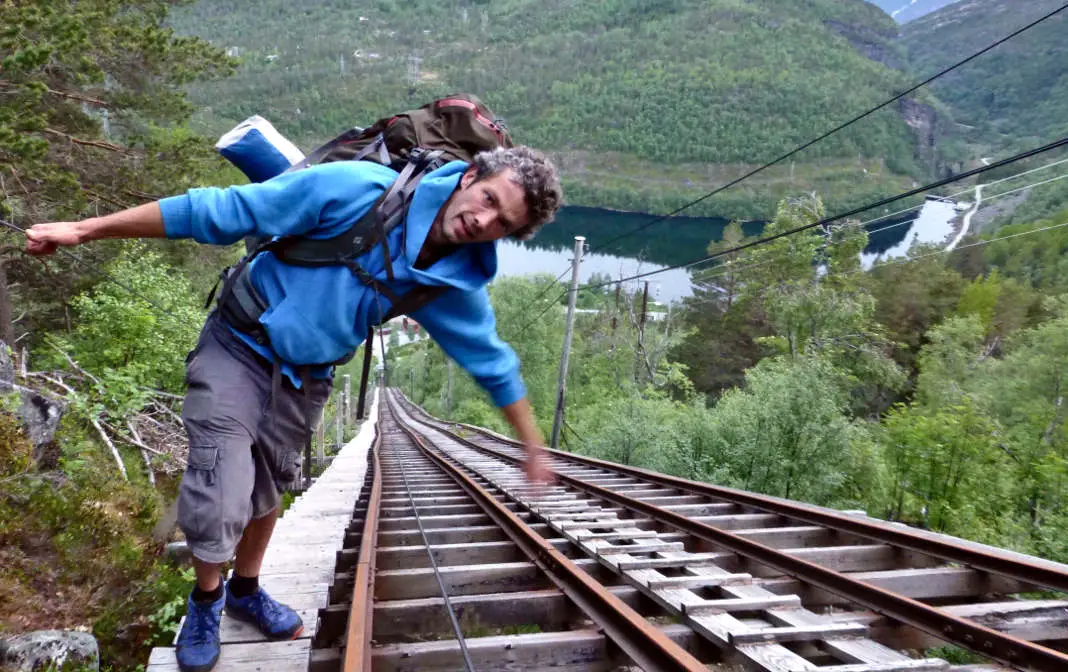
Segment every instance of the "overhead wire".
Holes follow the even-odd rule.
[[[792,157],[831,136],[885,108],[921,88],[959,68],[1062,12],[1068,8],[1067,3],[1049,12],[965,58],[925,79],[885,101],[827,131],[819,136],[717,188],[687,203],[665,215],[658,216],[632,230],[619,235],[602,244],[590,248],[588,252],[592,253],[601,250],[618,241],[642,231],[655,224],[670,218]],[[544,296],[570,269],[565,269],[538,297]],[[542,310],[531,324],[547,312],[559,298]],[[535,303],[536,299],[528,303],[528,308]]]
[[[981,240],[965,245],[960,245],[953,249],[942,249],[919,255],[884,261],[879,267],[901,265],[915,262],[920,260],[942,255],[949,255],[959,250],[980,247],[994,243],[1063,228],[1068,226],[1068,221],[1061,223],[1017,233],[994,238]],[[694,305],[703,305],[715,303],[711,300],[698,300],[690,303]],[[757,294],[761,294],[769,288],[765,288]]]
[[[633,235],[655,224],[694,206],[723,191],[732,187],[789,158],[879,111],[932,82],[972,61],[1032,28],[1055,16],[1068,8],[1067,3],[1027,24],[958,62],[942,70],[879,104],[771,161],[684,205],[668,214],[653,219],[598,246],[590,251],[601,249],[628,236]]]
[[[990,243],[1058,228],[1064,225],[1052,226],[993,239],[982,240],[952,249],[944,249],[920,255],[898,259],[882,260],[881,265],[894,265],[931,257],[942,253],[949,254],[958,249],[982,246]],[[782,257],[765,259],[759,262],[736,267],[726,266],[708,270],[694,284],[708,284],[714,279],[729,274],[739,274],[745,271],[779,261]],[[1068,178],[1068,172],[1057,177],[1030,184],[1014,189],[998,193],[984,199],[984,203],[1028,189]],[[872,234],[899,226],[915,223],[919,219],[914,219],[892,224],[867,233]],[[688,299],[688,305],[702,305],[715,303],[715,299]],[[1029,171],[990,184],[994,184],[1010,180],[1036,171]]]
[[[1068,136],[1037,148],[1026,151],[991,164],[960,173],[882,200],[841,213],[834,215],[763,238],[738,245],[691,261],[669,266],[656,270],[637,274],[621,279],[583,285],[576,289],[593,289],[604,286],[652,276],[672,270],[687,268],[716,259],[729,254],[772,242],[776,240],[818,227],[822,227],[839,220],[932,190],[939,187],[1003,167],[1068,145]]]
[[[767,237],[741,244],[685,263],[677,264],[615,280],[588,284],[578,287],[575,291],[593,289],[614,284],[619,284],[669,271],[690,268],[742,250],[769,243],[784,237],[822,226],[901,200],[965,179],[1001,168],[1068,145],[1068,137],[1043,146],[1017,154],[997,162],[966,171],[882,200],[869,205],[863,206]],[[522,333],[536,322],[564,297],[570,292],[569,288],[559,295],[521,328],[517,333]]]
[[[133,296],[150,305],[182,324],[187,324],[184,320],[162,305],[138,292],[127,284],[119,280],[98,265],[84,259],[61,246],[57,246],[56,251],[91,269],[112,283],[126,291]],[[27,230],[4,219],[0,219],[1,225],[25,235]]]

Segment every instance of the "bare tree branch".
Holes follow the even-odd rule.
[[[128,475],[120,454],[114,444],[101,425],[97,418],[92,418],[91,423],[97,430],[102,439],[109,448],[119,468],[119,470],[124,480],[129,481]]]
[[[114,144],[101,141],[87,140],[75,137],[52,128],[46,127],[43,132],[63,138],[77,145],[95,147],[114,152],[124,153],[128,153],[129,149]]]

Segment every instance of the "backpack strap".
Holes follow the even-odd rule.
[[[391,185],[375,202],[368,212],[349,229],[330,238],[316,239],[299,236],[286,236],[266,246],[258,248],[257,252],[272,251],[279,260],[288,264],[303,266],[316,266],[344,264],[346,259],[353,259],[377,244],[383,245],[383,259],[388,280],[395,280],[388,240],[389,232],[403,223],[416,190],[423,177],[440,165],[443,156],[441,151],[413,152],[412,157]],[[368,284],[367,280],[361,276],[362,281]]]
[[[378,324],[380,325],[398,316],[410,313],[440,297],[449,288],[444,286],[429,286],[419,285],[392,304],[390,309]],[[373,327],[369,332],[365,344],[363,367],[361,374],[357,408],[357,418],[362,420],[364,411],[375,331]]]

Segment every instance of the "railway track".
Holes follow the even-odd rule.
[[[392,393],[382,421],[400,425],[425,453],[458,467],[603,585],[705,665],[725,664],[744,669],[780,671],[886,672],[912,670],[992,670],[1001,669],[1068,670],[1068,657],[1057,648],[1068,638],[1068,603],[1052,593],[1068,587],[1068,567],[867,518],[679,479],[563,453],[552,454],[559,481],[552,489],[532,493],[521,477],[519,445],[483,429],[440,422]],[[982,654],[990,663],[954,666],[942,659],[917,657],[916,652],[947,643]],[[625,649],[606,629],[608,665],[627,665]],[[1044,599],[1018,600],[1009,596],[1046,589]]]
[[[522,450],[516,442],[480,428],[441,422],[389,390],[376,403],[379,421],[343,450],[333,466],[286,512],[269,549],[260,583],[306,610],[306,638],[296,642],[267,642],[245,624],[222,617],[223,652],[215,672],[344,672],[420,670],[694,670],[786,672],[989,672],[1008,669],[1068,671],[1068,603],[1060,594],[1068,583],[1068,567],[870,518],[680,479],[565,453],[551,453],[557,483],[532,490],[521,472]],[[947,643],[982,654],[986,663],[954,663],[924,652]],[[149,672],[176,671],[172,648],[154,649]]]

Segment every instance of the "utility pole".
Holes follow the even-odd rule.
[[[452,393],[453,371],[453,362],[451,358],[447,358],[447,395],[446,399],[447,413],[447,417],[451,417],[452,409]]]
[[[325,461],[325,412],[318,423],[316,432],[317,444],[316,454],[320,467]]]
[[[351,395],[351,376],[348,374],[344,374],[343,378],[344,384],[344,412],[343,414],[345,425],[351,424],[352,420]]]
[[[414,392],[414,365],[409,369],[410,375],[410,393],[409,398],[412,403],[415,403]]]
[[[340,451],[340,450],[344,444],[344,418],[342,410],[342,401],[339,395],[335,394],[335,414],[336,446],[336,451]]]
[[[640,323],[641,330],[644,331],[647,317],[648,292],[649,286],[649,282],[645,280],[644,285]]]
[[[414,53],[411,53],[408,59],[408,68],[407,77],[409,88],[409,98],[413,97],[416,93],[416,89],[421,77],[420,68],[421,58]]]
[[[563,423],[566,382],[573,330],[573,325],[576,302],[580,263],[583,252],[585,237],[576,235],[572,265],[572,274],[568,296],[568,311],[559,373],[558,390],[551,439],[551,446],[554,450],[558,448]]]

